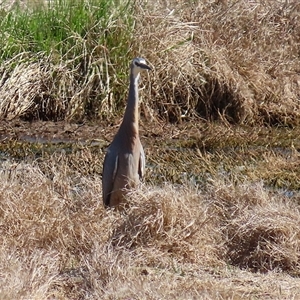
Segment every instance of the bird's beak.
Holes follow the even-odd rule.
[[[139,67],[143,69],[150,70],[151,71],[152,70],[151,67],[148,66],[148,65],[141,63],[136,63]]]

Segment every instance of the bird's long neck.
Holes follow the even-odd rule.
[[[134,74],[133,70],[131,70],[130,75],[130,83],[127,104],[122,124],[124,126],[126,123],[126,127],[134,128],[134,129],[138,130],[138,99],[139,101],[138,92],[138,86],[139,74]]]

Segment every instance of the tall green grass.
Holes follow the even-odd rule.
[[[1,61],[11,58],[23,51],[37,53],[37,52],[54,53],[60,56],[69,55],[71,54],[76,55],[80,54],[84,47],[86,51],[93,50],[94,45],[102,45],[108,48],[109,50],[118,48],[119,54],[126,54],[127,48],[124,44],[124,37],[128,36],[132,29],[131,7],[129,1],[101,0],[55,0],[44,3],[43,1],[36,2],[24,8],[17,4],[8,11],[2,11],[0,25],[1,34],[2,38],[0,42],[0,57]],[[119,30],[115,30],[115,26],[121,18],[123,23],[121,36]]]
[[[32,3],[28,1],[26,7],[18,3],[10,8],[1,10],[0,29],[0,75],[4,73],[6,78],[12,78],[7,72],[14,72],[16,77],[15,82],[24,82],[24,69],[30,71],[30,63],[37,62],[37,78],[32,78],[32,82],[42,82],[35,85],[39,90],[35,92],[29,87],[32,96],[26,102],[26,106],[23,110],[25,119],[63,119],[67,118],[78,119],[89,117],[105,116],[105,112],[113,111],[119,101],[123,99],[126,92],[125,75],[128,71],[129,56],[134,26],[133,3],[127,0],[56,0],[48,2],[40,1]],[[7,113],[12,96],[7,93],[2,101],[3,111]],[[11,89],[9,83],[1,81],[0,86],[5,92]],[[18,114],[11,111],[10,116],[17,116]],[[21,72],[16,72],[16,67],[20,68]],[[3,83],[9,85],[3,89]]]

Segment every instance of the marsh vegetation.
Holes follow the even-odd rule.
[[[0,251],[0,299],[296,299],[300,297],[299,269],[300,265],[300,139],[300,79],[299,72],[300,4],[296,1],[121,1],[83,0],[29,1],[2,1],[0,12],[0,152],[1,156],[0,217],[1,246]],[[120,123],[126,102],[129,62],[135,56],[145,57],[155,70],[141,80],[140,133],[147,157],[146,177],[141,187],[128,196],[130,206],[125,214],[103,209],[101,195],[101,175],[104,152]]]

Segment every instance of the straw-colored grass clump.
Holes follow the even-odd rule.
[[[177,187],[170,185],[160,188],[146,185],[129,195],[129,207],[122,213],[104,210],[100,197],[101,191],[100,178],[88,175],[82,176],[54,157],[44,162],[52,171],[51,179],[37,164],[15,163],[7,162],[2,164],[1,172],[2,184],[0,188],[1,212],[1,299],[109,299],[113,298],[122,299],[168,299],[192,297],[203,299],[212,299],[248,296],[254,294],[259,298],[266,292],[274,299],[300,295],[298,278],[287,277],[283,274],[299,275],[299,209],[296,205],[298,198],[286,199],[282,195],[269,193],[261,184],[254,185],[246,184],[238,188],[216,181],[204,193],[187,186]],[[281,290],[279,283],[283,279],[288,282],[288,288]],[[252,274],[248,271],[271,272],[266,275]],[[259,287],[254,284],[258,279],[262,282]]]
[[[211,261],[216,260],[216,256],[215,250],[210,247],[214,242],[214,236],[212,227],[214,222],[210,214],[209,206],[200,199],[199,195],[192,190],[185,187],[178,188],[167,186],[162,187],[164,188],[143,189],[137,193],[133,193],[130,199],[130,207],[121,223],[115,230],[113,234],[113,243],[120,247],[124,247],[139,252],[141,248],[152,248],[155,252],[159,251],[162,255],[166,255],[172,257],[177,257],[179,261],[194,262],[201,260],[204,262],[207,259]],[[207,232],[211,231],[212,235],[207,235],[198,230],[200,228]],[[184,192],[190,195],[188,201],[183,196]],[[160,264],[159,260],[155,261],[154,266]]]
[[[244,268],[254,271],[266,272],[275,269],[287,272],[291,274],[299,275],[299,236],[300,232],[298,228],[300,219],[299,210],[297,201],[283,197],[279,197],[264,189],[260,183],[239,188],[233,188],[217,191],[218,199],[217,206],[224,207],[224,233],[228,239],[225,243],[226,245],[226,257],[229,263]]]

